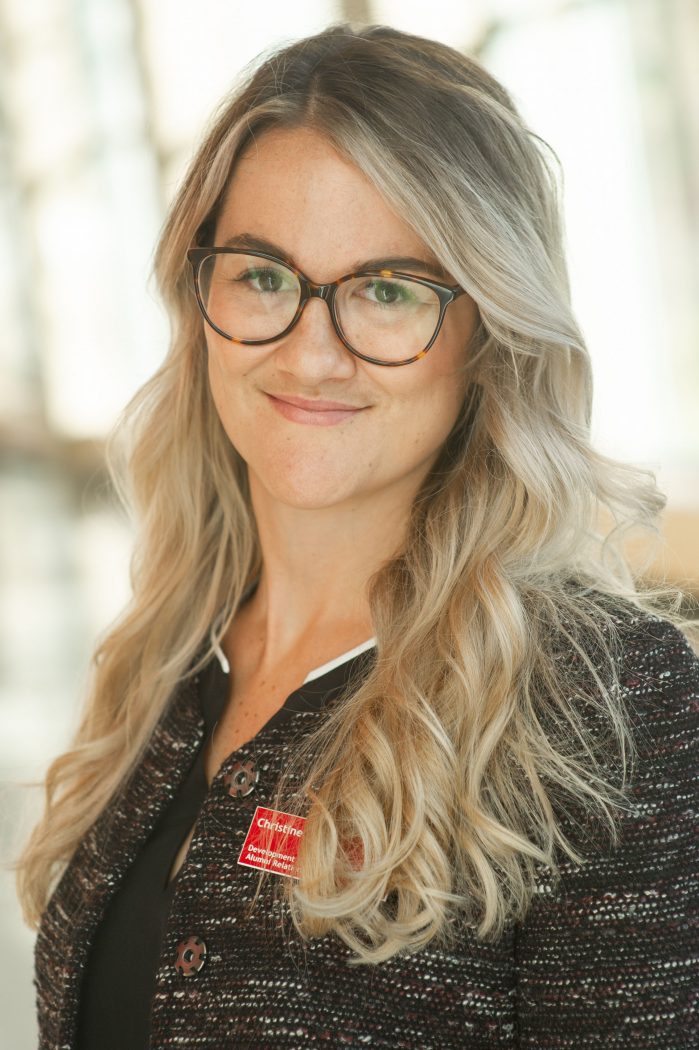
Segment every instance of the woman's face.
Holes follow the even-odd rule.
[[[261,487],[275,500],[294,507],[310,509],[357,502],[388,490],[413,497],[456,420],[465,392],[465,380],[459,373],[478,315],[474,301],[465,293],[449,306],[439,335],[425,357],[404,367],[383,367],[355,357],[335,334],[327,304],[318,298],[310,300],[295,328],[284,337],[266,345],[248,346],[229,342],[204,322],[211,393],[228,437],[248,466],[251,488]],[[311,281],[328,282],[361,268],[367,260],[401,255],[436,261],[433,254],[402,218],[391,210],[368,179],[357,168],[343,159],[323,136],[307,129],[272,129],[259,136],[237,162],[217,224],[214,243],[219,246],[235,235],[246,234],[272,241]],[[328,415],[299,412],[272,399],[288,397],[336,401],[352,408],[327,426]],[[401,268],[420,276],[430,276],[414,266]],[[447,283],[458,283],[448,274]]]

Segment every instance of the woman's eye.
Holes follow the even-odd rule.
[[[284,285],[284,275],[279,271],[267,268],[263,269],[248,270],[236,280],[240,282],[250,283],[259,282],[256,290],[264,292],[275,292],[280,290]]]
[[[405,285],[394,281],[369,281],[363,288],[373,293],[374,298],[371,300],[383,305],[390,305],[398,303],[405,303],[413,301],[415,297]]]

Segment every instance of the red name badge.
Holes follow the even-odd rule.
[[[258,806],[257,807],[238,859],[238,864],[271,872],[289,877],[298,878],[295,872],[295,867],[306,818]]]

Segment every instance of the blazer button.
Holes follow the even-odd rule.
[[[177,957],[174,965],[177,972],[185,976],[189,976],[200,971],[206,959],[206,946],[204,941],[196,936],[192,936],[180,942],[177,947]]]
[[[259,772],[256,768],[253,761],[250,760],[245,762],[241,761],[237,761],[229,773],[226,774],[223,779],[228,788],[228,793],[233,797],[244,797],[251,793],[259,779]]]

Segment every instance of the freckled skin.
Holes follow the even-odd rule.
[[[305,509],[336,508],[361,510],[368,501],[380,517],[406,505],[436,457],[457,416],[465,392],[464,379],[455,373],[477,321],[477,306],[467,294],[448,307],[438,338],[423,359],[402,367],[388,369],[354,357],[336,336],[326,304],[316,298],[308,303],[298,324],[285,338],[263,346],[235,346],[205,325],[212,395],[228,437],[248,465],[253,499],[259,514],[276,504]],[[434,257],[415,232],[386,204],[376,189],[355,166],[345,161],[323,137],[307,129],[272,130],[259,136],[238,161],[217,226],[214,244],[246,231],[275,241],[313,281],[331,281],[354,269],[355,262],[379,256],[410,255]],[[264,397],[264,390],[310,398],[325,398],[368,407],[335,427],[305,426],[281,417]]]

